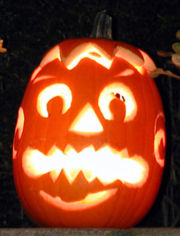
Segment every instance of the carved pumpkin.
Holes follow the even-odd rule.
[[[103,39],[76,39],[65,41],[55,46],[46,54],[37,68],[32,75],[19,110],[13,145],[13,162],[15,183],[21,202],[29,216],[40,226],[69,227],[113,227],[124,228],[134,225],[147,213],[154,200],[160,185],[164,165],[165,143],[165,121],[160,97],[154,82],[147,74],[156,67],[153,62],[146,53],[127,44]]]

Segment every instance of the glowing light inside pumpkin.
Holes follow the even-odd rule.
[[[48,202],[49,204],[54,205],[54,206],[64,210],[68,210],[70,211],[87,209],[97,205],[104,202],[111,197],[117,192],[117,189],[109,189],[111,190],[101,191],[97,193],[93,193],[87,194],[87,195],[83,200],[72,202],[67,202],[63,201],[60,197],[53,197],[41,190],[40,193],[40,194],[44,200]]]
[[[126,149],[119,152],[113,149],[108,146],[104,146],[104,147],[96,151],[94,150],[93,146],[89,146],[78,153],[70,146],[67,147],[64,153],[55,146],[53,146],[49,153],[46,155],[42,153],[38,150],[30,148],[30,147],[26,149],[23,155],[22,164],[24,171],[29,177],[33,178],[37,178],[42,175],[47,173],[52,172],[52,178],[55,182],[63,168],[69,182],[72,183],[81,170],[88,182],[93,181],[96,177],[105,185],[109,184],[115,181],[115,180],[119,180],[125,184],[134,187],[139,187],[143,185],[146,181],[148,176],[148,164],[144,161],[142,157],[135,155],[131,157]]]
[[[125,60],[129,63],[139,71],[139,73],[143,74],[144,72],[143,65],[144,61],[142,56],[141,58],[138,54],[136,54],[132,51],[126,48],[119,46],[116,47],[112,55],[110,55],[105,51],[97,45],[92,43],[83,43],[72,50],[70,54],[65,58],[63,58],[63,61],[66,67],[70,70],[77,66],[78,63],[84,58],[88,58],[95,61],[100,64],[104,67],[108,69],[110,69],[111,66],[115,57],[121,58]]]
[[[111,101],[116,98],[115,97],[114,94],[119,94],[124,97],[125,101],[124,100],[126,107],[126,113],[124,121],[126,122],[130,120],[133,120],[136,115],[137,111],[137,105],[134,97],[131,91],[127,86],[122,83],[114,83],[105,87],[101,93],[99,97],[98,104],[104,117],[109,120],[111,120],[113,119],[113,115],[110,110],[109,106]]]
[[[91,105],[88,102],[83,109],[82,109],[80,113],[76,118],[72,124],[70,128],[70,131],[81,133],[85,135],[91,135],[93,132],[93,134],[98,133],[103,131],[103,128]],[[88,124],[87,126],[87,122],[88,120]]]
[[[161,155],[160,154],[159,147],[160,149],[161,142],[164,148],[165,146],[166,140],[165,135],[165,131],[162,129],[161,129],[157,131],[155,135],[154,142],[154,152],[157,163],[162,167],[164,167],[165,163],[165,161]]]
[[[37,109],[40,115],[44,117],[48,117],[47,104],[51,99],[57,96],[61,97],[62,98],[64,103],[63,106],[62,113],[65,113],[69,108],[71,106],[72,96],[71,92],[67,85],[59,83],[46,87],[38,96],[37,101]]]
[[[63,61],[66,67],[70,70],[74,68],[83,58],[88,58],[95,61],[100,64],[104,67],[108,69],[111,67],[112,61],[112,57],[105,51],[103,49],[92,43],[83,43],[71,51],[71,53],[67,56],[69,57],[64,58]]]
[[[131,64],[140,74],[144,74],[144,68],[142,66],[138,66],[135,64],[131,63]]]

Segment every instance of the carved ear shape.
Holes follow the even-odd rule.
[[[86,57],[90,58],[91,60],[95,60],[95,61],[108,69],[110,68],[114,57],[117,57],[122,58],[126,60],[135,67],[139,70],[141,69],[136,67],[142,67],[144,62],[144,61],[143,57],[139,51],[138,50],[134,50],[121,46],[116,46],[112,55],[110,55],[105,51],[103,49],[92,43],[83,43],[72,50],[72,52],[65,58],[63,58],[63,62],[68,69],[70,70],[74,68],[79,62],[82,59]]]
[[[40,64],[40,66],[41,68],[45,66],[47,64],[56,59],[59,59],[57,60],[61,61],[60,51],[60,47],[57,45],[55,46],[48,51],[43,58]]]

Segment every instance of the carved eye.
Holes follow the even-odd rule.
[[[137,112],[137,105],[133,94],[129,88],[125,85],[122,83],[114,83],[105,87],[102,91],[99,97],[98,104],[101,111],[106,120],[111,120],[114,118],[112,113],[110,109],[110,104],[112,100],[116,98],[119,99],[124,102],[126,109],[125,113],[125,117],[124,121],[126,122],[131,120],[134,119],[135,116]]]
[[[42,90],[38,96],[37,101],[37,109],[40,115],[44,117],[48,117],[48,112],[47,105],[49,101],[53,98],[58,96],[59,97],[63,99],[63,107],[62,112],[63,114],[70,108],[72,100],[72,96],[71,91],[67,85],[61,83],[57,83],[47,87],[43,90]]]

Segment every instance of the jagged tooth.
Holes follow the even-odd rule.
[[[55,144],[50,150],[48,154],[50,159],[50,163],[52,164],[52,169],[50,173],[51,178],[54,183],[58,178],[62,169],[64,168],[65,162],[65,157],[61,150],[59,150],[56,146]]]
[[[50,172],[50,175],[53,182],[55,182],[59,176],[61,171],[62,170],[54,170]]]
[[[69,182],[72,183],[75,179],[79,173],[80,171],[80,169],[75,169],[68,168],[64,169],[64,172]]]
[[[87,181],[89,182],[93,181],[93,179],[97,176],[94,176],[92,171],[90,170],[82,170],[83,173]]]
[[[69,173],[71,177],[71,178],[73,182],[75,178],[76,178],[80,171],[80,169],[73,169],[69,170]]]
[[[77,155],[77,153],[75,149],[69,144],[68,144],[65,149],[64,151],[65,155],[71,158],[72,157],[76,157]]]

